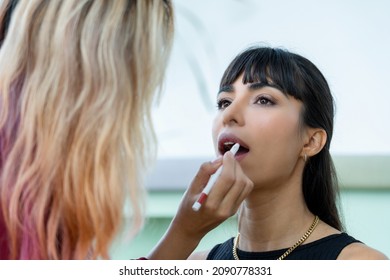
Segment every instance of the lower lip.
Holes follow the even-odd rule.
[[[243,160],[248,154],[248,152],[246,153],[236,154],[235,157],[236,160],[239,161]]]

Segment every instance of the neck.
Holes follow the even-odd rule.
[[[238,246],[241,250],[250,251],[267,251],[287,248],[295,244],[309,228],[313,222],[314,216],[306,206],[300,186],[283,186],[274,191],[266,191],[259,186],[251,194],[241,207],[239,218],[239,226],[240,238]]]

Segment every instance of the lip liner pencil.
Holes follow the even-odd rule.
[[[202,204],[206,199],[216,180],[219,176],[222,171],[223,166],[221,165],[213,175],[211,175],[211,177],[206,186],[203,190],[197,201],[193,204],[192,208],[194,211],[198,211],[201,207]],[[234,146],[229,150],[232,152],[233,156],[236,154],[240,146],[237,142],[236,144],[232,145]]]

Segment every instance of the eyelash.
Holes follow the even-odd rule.
[[[270,98],[263,96],[259,96],[256,98],[256,102],[255,103],[260,105],[269,106],[275,105],[275,101],[274,103]],[[261,103],[261,102],[263,100],[267,103]]]
[[[258,96],[255,101],[254,103],[260,105],[266,106],[270,106],[275,105],[275,101],[274,103],[270,98],[263,96]],[[217,109],[220,110],[226,109],[232,102],[232,100],[231,100],[223,98],[217,101]],[[264,102],[265,100],[265,104],[260,102]]]
[[[218,110],[222,110],[229,106],[232,102],[231,100],[225,99],[224,98],[217,101],[217,108]],[[223,105],[225,104],[227,104],[225,103],[230,103],[226,106]]]

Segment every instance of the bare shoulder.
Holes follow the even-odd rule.
[[[366,245],[361,243],[352,243],[347,246],[342,250],[337,259],[340,260],[388,260],[388,257],[381,252]]]
[[[210,251],[211,250],[206,250],[208,251],[201,251],[192,253],[188,258],[188,260],[206,260],[208,255]]]

